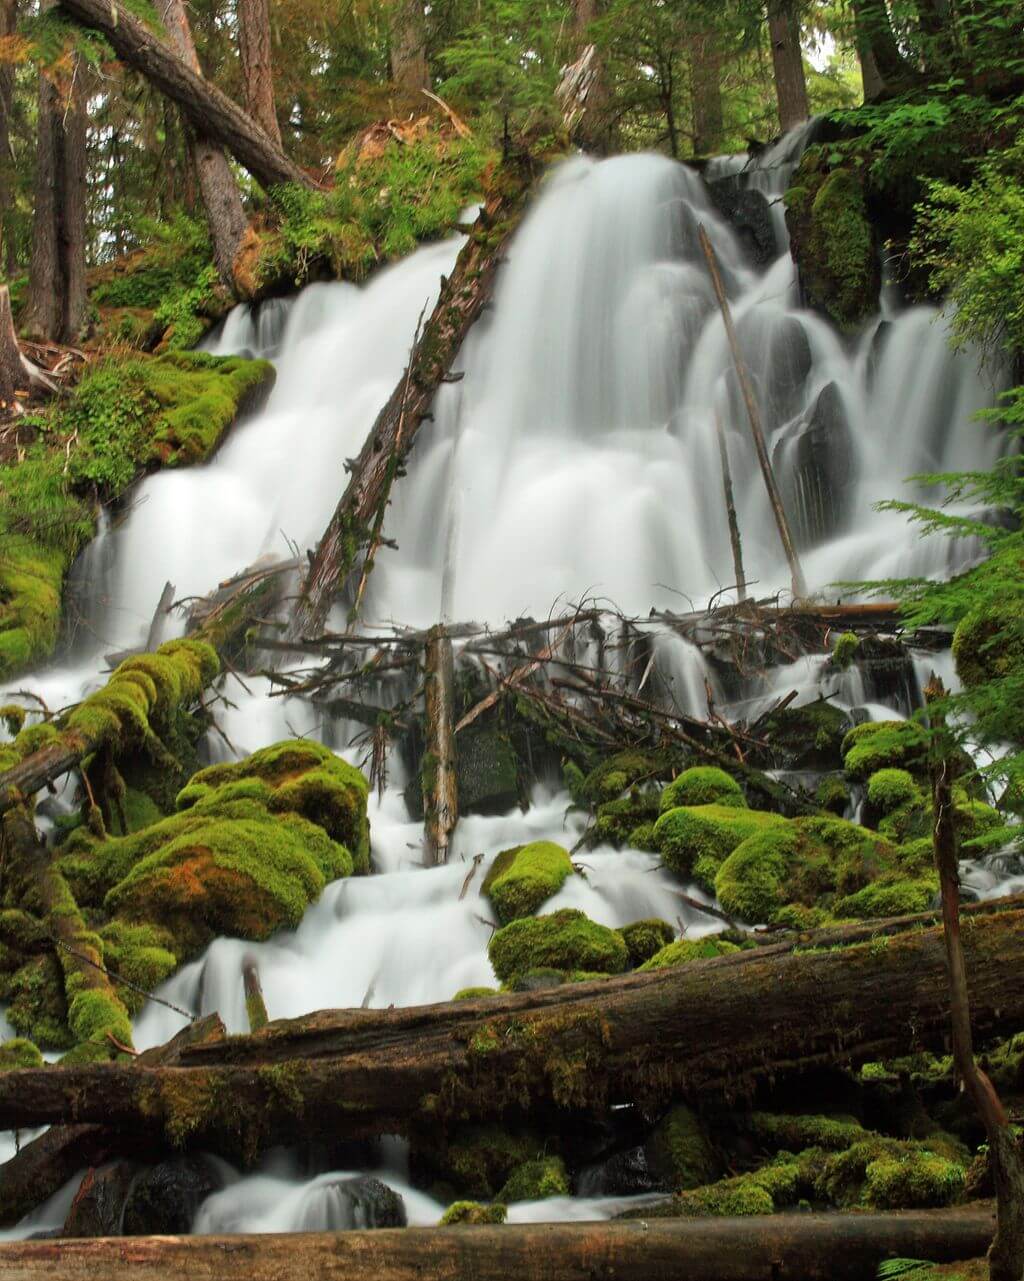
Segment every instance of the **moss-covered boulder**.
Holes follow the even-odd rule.
[[[658,918],[650,918],[633,922],[618,931],[626,945],[630,964],[634,967],[641,965],[673,941],[676,932],[673,926],[667,922]]]
[[[570,1195],[570,1184],[564,1161],[558,1156],[546,1156],[525,1163],[516,1167],[498,1194],[498,1201],[505,1204],[520,1201],[531,1201]]]
[[[1024,612],[1019,609],[1014,612],[975,611],[965,616],[957,626],[953,636],[952,650],[958,676],[966,688],[975,688],[990,681],[1003,679],[1024,669]]]
[[[834,905],[835,914],[842,918],[872,919],[920,913],[928,910],[935,902],[939,889],[937,874],[925,874],[917,876],[907,876],[897,872],[887,874],[853,894],[840,898]]]
[[[504,851],[494,860],[483,882],[481,893],[490,898],[500,921],[504,924],[532,914],[549,898],[556,894],[574,870],[567,851],[553,842],[538,841]]]
[[[52,951],[32,958],[3,982],[3,993],[9,1003],[5,1012],[8,1020],[17,1033],[30,1039],[41,1048],[47,1050],[67,1050],[73,1045],[74,1039],[68,1023],[68,1011],[63,972]]]
[[[452,1000],[455,1001],[472,1000],[499,994],[498,989],[493,987],[485,986],[471,986],[459,990],[453,995]]]
[[[425,1164],[460,1193],[473,1198],[492,1200],[514,1169],[543,1156],[543,1142],[533,1133],[514,1133],[496,1124],[484,1124],[460,1129],[442,1150],[434,1146],[425,1151],[413,1150],[414,1160]]]
[[[34,1068],[42,1066],[43,1060],[40,1050],[32,1041],[22,1037],[14,1037],[0,1043],[0,1072],[29,1068]]]
[[[509,982],[530,970],[547,967],[566,973],[585,971],[600,974],[619,974],[628,968],[629,958],[625,942],[617,931],[591,921],[583,912],[573,909],[563,909],[553,914],[516,920],[494,934],[487,950],[495,973],[502,982]]]
[[[785,197],[791,252],[797,264],[804,296],[809,305],[829,316],[840,327],[853,329],[876,310],[881,280],[879,249],[867,208],[861,171],[850,167],[831,168],[825,150],[811,146],[804,154]]]
[[[746,808],[746,799],[738,783],[722,769],[710,766],[695,766],[684,771],[662,791],[658,812],[665,813],[674,808],[713,805]]]
[[[102,943],[103,959],[108,969],[133,985],[118,984],[118,992],[129,1013],[133,1015],[140,1011],[146,999],[143,993],[152,991],[175,971],[178,961],[174,949],[174,941],[168,931],[150,925],[130,924],[118,919],[101,928],[99,935]]]
[[[669,777],[680,759],[677,753],[657,751],[651,752],[638,749],[628,749],[617,753],[603,761],[587,774],[579,788],[580,799],[594,805],[617,798],[628,788]]]
[[[440,1226],[449,1226],[459,1224],[482,1225],[496,1225],[505,1223],[507,1218],[507,1206],[499,1202],[488,1204],[471,1201],[458,1201],[449,1206],[440,1220]]]
[[[681,939],[668,943],[638,967],[645,972],[686,964],[696,960],[709,959],[734,953],[741,950],[737,944],[712,936],[701,939]]]
[[[757,832],[785,826],[787,820],[773,813],[720,805],[706,805],[694,807],[679,807],[662,814],[655,826],[655,837],[663,863],[681,877],[694,880],[704,888],[712,892],[716,874],[722,863],[742,841]]]
[[[838,770],[842,763],[841,748],[844,737],[853,726],[849,714],[826,699],[820,698],[809,703],[781,708],[769,714],[760,727],[760,735],[771,747],[770,763],[782,768],[819,771]]]
[[[635,848],[644,848],[635,844],[634,833],[649,826],[652,830],[659,813],[658,795],[648,791],[635,791],[630,794],[602,804],[597,807],[595,822],[588,836],[588,844],[593,845],[604,843],[619,847],[627,843]]]
[[[968,1156],[963,1146],[947,1136],[937,1135],[926,1141],[897,1140],[870,1134],[863,1140],[821,1162],[815,1180],[817,1193],[839,1207],[862,1206],[885,1210],[938,1207],[949,1205],[959,1197],[964,1187]]]
[[[760,1145],[770,1150],[796,1152],[813,1147],[825,1151],[844,1151],[868,1137],[869,1133],[855,1118],[848,1116],[832,1116],[817,1114],[787,1114],[756,1111],[744,1119],[744,1127]]]
[[[657,1124],[645,1146],[648,1168],[661,1185],[675,1191],[691,1189],[716,1181],[723,1172],[722,1163],[697,1115],[687,1106],[681,1104],[672,1108]]]
[[[874,832],[837,818],[803,818],[755,834],[738,845],[721,866],[715,879],[715,891],[725,911],[750,922],[774,923],[779,909],[789,904],[828,907],[836,896],[852,895],[893,866],[893,849]]]
[[[845,816],[850,806],[852,795],[850,787],[843,775],[839,773],[828,773],[820,779],[815,790],[815,799],[820,808],[838,817]]]
[[[844,738],[842,748],[845,769],[856,779],[866,780],[877,771],[889,768],[898,768],[912,771],[924,768],[927,754],[927,736],[921,726],[911,721],[882,721],[864,723],[853,728]]]

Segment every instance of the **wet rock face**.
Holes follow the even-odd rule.
[[[134,1162],[121,1161],[107,1166],[87,1171],[71,1206],[61,1234],[68,1237],[101,1237],[121,1234],[122,1209],[138,1167]]]
[[[200,1157],[182,1156],[145,1169],[134,1179],[124,1204],[122,1231],[124,1235],[185,1234],[189,1232],[196,1213],[203,1200],[221,1187],[222,1181],[212,1164]]]
[[[822,389],[809,413],[786,429],[773,449],[773,464],[779,477],[783,501],[794,527],[794,535],[800,548],[812,547],[841,532],[847,522],[857,469],[856,456],[848,420],[839,389],[833,381]]]
[[[597,1164],[590,1166],[581,1172],[578,1183],[578,1196],[625,1196],[642,1194],[667,1189],[669,1185],[666,1181],[655,1176],[649,1167],[647,1154],[643,1144],[616,1153]]]
[[[407,1223],[405,1205],[401,1196],[379,1179],[368,1176],[357,1176],[322,1185],[317,1188],[307,1207],[302,1226],[303,1230],[339,1230],[405,1227]]]
[[[773,261],[779,252],[773,227],[769,202],[762,192],[744,187],[742,175],[731,175],[708,184],[709,193],[716,208],[731,225],[752,262],[757,266],[765,266]]]

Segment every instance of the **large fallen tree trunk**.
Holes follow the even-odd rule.
[[[314,1276],[324,1281],[420,1281],[425,1277],[464,1278],[476,1281],[587,1281],[775,1281],[865,1281],[886,1258],[911,1257],[940,1263],[982,1255],[992,1237],[993,1221],[990,1206],[959,1210],[913,1211],[894,1214],[813,1214],[644,1222],[528,1224],[217,1237],[146,1237],[14,1242],[0,1245],[0,1270],[6,1281],[47,1281],[56,1273],[66,1281],[137,1281],[147,1277],[167,1281],[273,1281],[284,1276]]]
[[[0,1166],[0,1226],[10,1226],[54,1194],[75,1174],[84,1168],[97,1166],[114,1157],[130,1155],[153,1157],[152,1136],[147,1131],[136,1134],[117,1133],[100,1124],[54,1126],[22,1147],[16,1155]],[[136,1061],[147,1066],[172,1065],[179,1062],[182,1048],[201,1041],[224,1038],[225,1028],[217,1015],[210,1015],[189,1025],[164,1045],[142,1052]]]
[[[307,173],[289,159],[248,114],[216,87],[200,75],[152,33],[117,0],[61,0],[62,9],[76,21],[103,34],[121,60],[138,72],[179,107],[202,136],[223,146],[264,186],[286,183],[295,183],[315,190],[318,185]]]
[[[497,191],[481,209],[449,279],[443,279],[438,301],[412,349],[408,367],[375,422],[353,466],[351,479],[312,557],[292,622],[292,638],[321,631],[332,599],[354,567],[359,549],[372,540],[371,528],[377,520],[434,399],[470,329],[490,297],[496,271],[508,241],[517,226],[526,195],[536,174],[528,154],[512,154],[505,160],[495,186]]]
[[[711,1092],[728,1097],[742,1096],[767,1077],[828,1064],[855,1063],[942,1045],[948,1028],[948,989],[942,931],[907,917],[910,928],[836,948],[836,940],[863,938],[871,929],[804,936],[800,950],[783,944],[655,972],[526,993],[405,1009],[331,1011],[269,1025],[262,1033],[184,1050],[178,1069],[113,1065],[19,1070],[0,1075],[0,1128],[72,1121],[103,1121],[120,1128],[142,1128],[180,1145],[210,1149],[247,1160],[274,1143],[294,1142],[305,1129],[342,1138],[417,1131],[468,1118],[495,1118],[510,1110],[600,1109],[622,1100],[653,1107],[675,1097]],[[1020,898],[973,912],[965,943],[975,1030],[979,1036],[1014,1031],[1024,1025],[1024,992],[1017,978],[1024,960],[1024,904]]]

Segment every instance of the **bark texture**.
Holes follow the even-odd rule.
[[[314,190],[318,185],[307,173],[289,160],[252,119],[227,96],[191,68],[166,45],[155,37],[116,0],[62,0],[62,8],[75,20],[104,34],[119,57],[179,106],[199,133],[226,148],[264,186],[292,182]]]
[[[13,107],[14,67],[5,63],[0,63],[0,263],[7,274],[14,275],[16,264],[9,224],[9,215],[13,205],[13,193],[15,177],[11,138],[11,124]],[[0,0],[0,39],[14,34],[17,18],[17,0]]]
[[[23,364],[15,330],[8,287],[4,284],[0,289],[0,407],[6,408],[15,398],[15,392],[25,386],[27,381],[27,374]]]
[[[711,155],[720,147],[724,130],[720,61],[715,46],[715,36],[699,33],[692,38],[690,46],[690,70],[694,153],[699,156]]]
[[[250,115],[278,147],[283,146],[276,112],[273,82],[270,17],[268,0],[237,0],[239,52],[245,87],[246,107]]]
[[[428,418],[434,395],[447,374],[469,330],[490,297],[501,256],[519,220],[534,173],[528,156],[508,157],[496,181],[496,192],[482,209],[457,260],[451,279],[443,279],[440,296],[413,349],[409,366],[377,418],[352,468],[351,478],[312,557],[292,621],[292,639],[321,631],[332,601],[355,566],[361,548],[371,542],[371,530],[412,447],[421,422]]]
[[[426,53],[426,22],[423,0],[392,0],[391,19],[391,42],[390,61],[391,77],[397,87],[411,94],[417,94],[424,89],[429,89],[431,85]]]
[[[68,1281],[276,1281],[283,1277],[315,1277],[322,1281],[423,1281],[423,1277],[486,1281],[610,1281],[764,1281],[864,1281],[884,1259],[899,1256],[944,1262],[980,1254],[991,1237],[991,1214],[986,1208],[958,1211],[913,1211],[896,1214],[811,1214],[708,1220],[439,1227],[221,1237],[150,1237],[11,1242],[0,1245],[0,1268],[6,1281],[47,1281],[56,1274]]]
[[[800,39],[800,26],[794,0],[770,0],[768,12],[769,30],[779,117],[782,131],[786,132],[810,118]]]
[[[451,837],[459,817],[454,728],[454,667],[452,643],[442,624],[430,630],[425,648],[424,663],[424,696],[427,745],[421,769],[423,792],[427,862],[434,865],[446,863]]]
[[[918,917],[887,925],[803,936],[799,952],[784,944],[666,970],[525,993],[406,1009],[327,1011],[298,1020],[273,1022],[260,1033],[182,1051],[181,1067],[103,1066],[16,1070],[0,1075],[0,1128],[87,1121],[150,1134],[176,1146],[212,1150],[243,1161],[308,1129],[341,1139],[435,1131],[454,1120],[498,1117],[524,1109],[550,1120],[628,1100],[649,1107],[707,1092],[726,1098],[741,1096],[766,1077],[940,1047],[948,1031],[948,991],[942,928],[907,929]],[[974,1028],[981,1035],[1013,1031],[1024,1021],[1024,995],[1017,977],[1024,962],[1024,908],[1019,898],[975,911],[964,949],[972,985]],[[835,948],[833,943],[866,936],[869,940]]]

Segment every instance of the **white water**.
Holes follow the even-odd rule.
[[[477,325],[459,360],[465,380],[443,387],[391,507],[385,532],[402,550],[381,554],[362,613],[365,622],[502,621],[593,595],[643,616],[651,606],[685,609],[733,581],[713,423],[717,413],[726,429],[749,578],[762,596],[789,583],[734,384],[727,346],[695,235],[703,222],[719,256],[783,490],[795,513],[808,581],[821,591],[838,579],[939,572],[948,564],[948,543],[923,544],[901,517],[872,512],[874,501],[911,492],[900,481],[915,471],[986,465],[995,455],[996,440],[969,417],[995,397],[968,357],[950,355],[943,326],[927,308],[887,315],[850,340],[799,307],[793,268],[785,251],[764,273],[750,269],[695,174],[658,156],[629,156],[597,164],[578,158],[559,167],[511,247],[490,314]],[[255,558],[313,544],[344,485],[344,459],[354,455],[403,368],[418,319],[459,252],[457,239],[421,251],[360,289],[344,284],[310,286],[292,303],[232,313],[212,349],[265,353],[275,357],[279,381],[264,412],[237,430],[209,466],[155,476],[141,485],[129,517],[94,544],[83,571],[95,603],[74,660],[24,679],[56,709],[101,680],[99,654],[140,643],[166,580],[183,596],[202,593]],[[564,795],[538,788],[526,813],[461,820],[450,866],[426,872],[420,865],[422,828],[407,817],[395,761],[389,789],[370,809],[375,877],[332,884],[296,930],[259,946],[222,938],[165,985],[160,995],[197,1014],[217,1009],[232,1031],[245,1027],[240,972],[244,955],[255,954],[272,1016],[284,1018],[327,1006],[409,1004],[447,999],[460,987],[491,983],[485,901],[461,890],[473,857],[541,836],[571,846],[581,831]],[[653,624],[659,692],[681,710],[701,714],[709,678],[718,704],[750,710],[796,687],[803,701],[824,692],[870,716],[890,715],[852,671],[838,678],[812,657],[724,700],[695,648]],[[574,876],[549,907],[575,906],[610,926],[659,915],[697,936],[715,923],[681,907],[654,856],[598,849],[585,855],[586,879]],[[325,1220],[334,1171],[309,1180],[282,1156],[254,1175],[233,1180],[201,1209],[195,1230],[302,1228]],[[220,725],[244,752],[295,734],[348,736],[299,699],[270,699],[267,681],[228,679]],[[392,1148],[383,1176],[404,1195],[410,1222],[436,1222],[443,1208],[404,1182],[401,1148]],[[607,1201],[561,1199],[513,1208],[513,1217],[601,1217],[615,1208]],[[182,1017],[151,1002],[136,1022],[136,1045],[159,1044],[181,1026]],[[752,185],[776,197],[795,159],[791,146],[768,157]],[[777,207],[772,214],[783,251],[784,224]]]

